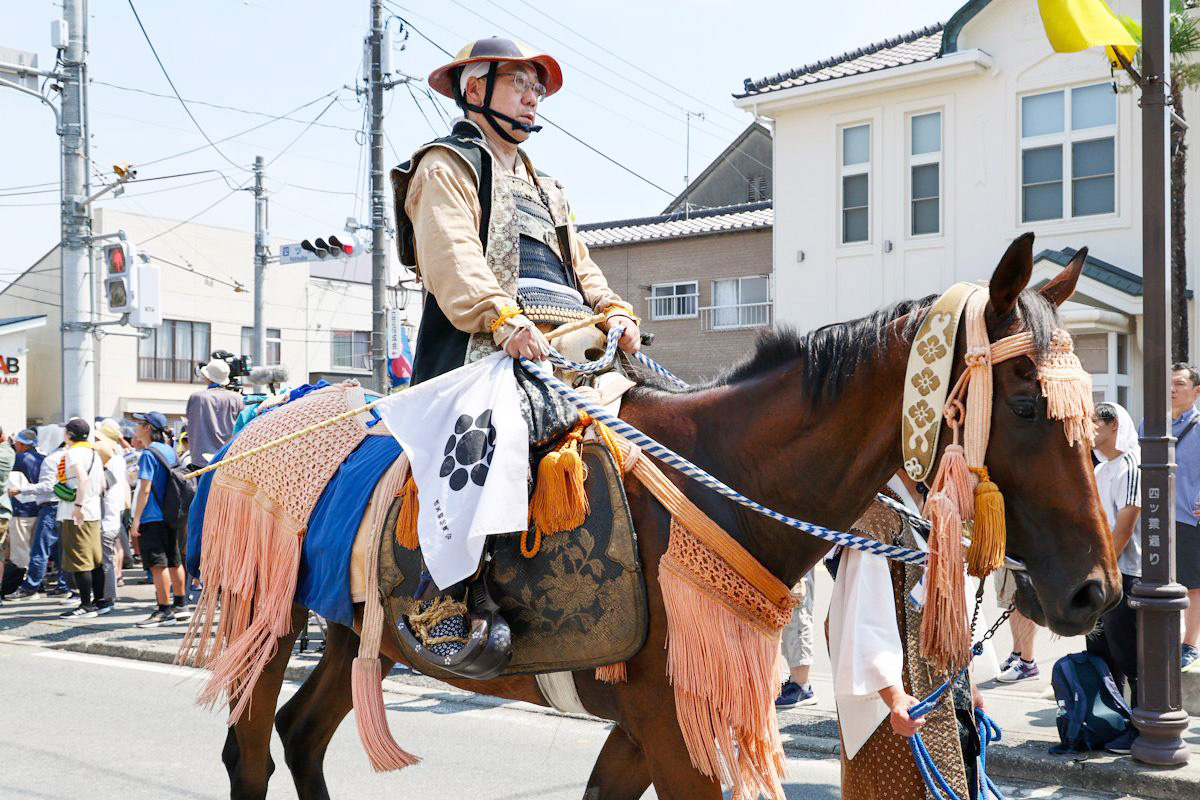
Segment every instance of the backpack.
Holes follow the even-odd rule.
[[[1051,753],[1081,752],[1100,749],[1126,731],[1130,723],[1131,712],[1121,693],[1117,689],[1109,669],[1103,660],[1087,652],[1065,655],[1056,662],[1052,671],[1052,684],[1058,709],[1056,723],[1061,743],[1051,749]]]
[[[164,523],[180,536],[186,535],[189,510],[195,495],[195,482],[187,479],[188,469],[179,466],[171,467],[159,451],[152,447],[146,448],[151,452],[165,472],[166,478],[165,489],[161,497],[155,492],[155,499],[158,503],[163,515]],[[154,485],[152,480],[150,488],[153,492]]]

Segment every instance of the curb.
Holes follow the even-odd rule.
[[[1027,740],[1018,742],[993,744],[988,751],[989,774],[997,778],[1130,795],[1149,800],[1178,800],[1182,797],[1195,796],[1200,785],[1200,770],[1196,767],[1155,767],[1136,763],[1129,757],[1106,754],[1084,754],[1057,756],[1048,753],[1050,742],[1043,740]],[[836,716],[827,712],[807,711],[801,713],[785,711],[780,721],[784,750],[787,755],[837,757],[841,750],[836,731]],[[482,708],[502,707],[523,712],[606,723],[610,721],[587,715],[559,712],[551,708],[466,692],[446,685],[422,686],[417,676],[391,674],[382,680],[385,692],[411,697],[452,696],[455,703]],[[83,639],[50,645],[53,649],[165,664],[173,664],[175,651],[101,639]],[[293,664],[285,670],[285,680],[302,681],[315,669],[315,663]]]

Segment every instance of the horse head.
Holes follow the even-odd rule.
[[[1092,629],[1101,614],[1118,602],[1121,590],[1110,533],[1097,491],[1089,449],[1084,442],[1070,443],[1064,432],[1064,422],[1050,417],[1039,379],[1037,355],[994,363],[991,426],[985,462],[992,479],[1003,493],[1007,528],[1007,554],[1025,564],[1024,572],[1017,572],[1016,606],[1025,616],[1061,635],[1079,635]],[[1021,331],[1032,331],[1039,355],[1046,353],[1053,330],[1061,328],[1056,309],[1072,295],[1088,251],[1081,248],[1063,271],[1039,290],[1027,288],[1032,272],[1033,233],[1026,233],[1012,243],[992,274],[985,317],[989,340],[993,342]],[[961,372],[962,353],[955,359]]]

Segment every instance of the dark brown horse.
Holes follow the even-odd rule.
[[[748,360],[710,386],[681,393],[644,386],[627,395],[622,417],[750,497],[784,513],[841,531],[852,523],[901,464],[898,430],[907,357],[918,324],[934,298],[891,306],[859,321],[829,326],[804,336],[785,331],[766,335]],[[1087,451],[1067,444],[1060,423],[1047,418],[1032,359],[1018,358],[994,366],[993,420],[987,462],[993,480],[1003,489],[1008,521],[1008,552],[1029,566],[1017,594],[1021,612],[1063,636],[1084,633],[1120,597],[1120,583]],[[658,563],[667,546],[669,516],[644,488],[632,481],[627,487],[649,590],[650,626],[648,643],[629,663],[627,684],[599,684],[589,671],[573,675],[579,696],[590,713],[616,722],[595,764],[583,796],[592,800],[634,800],[653,783],[660,799],[720,799],[720,787],[692,767],[676,721],[673,695],[666,678],[666,622],[661,594],[657,591]],[[351,708],[351,666],[359,640],[353,630],[333,624],[319,666],[274,718],[300,799],[328,798],[322,762],[329,740]],[[1044,350],[1056,321],[1056,307],[1074,292],[1084,252],[1041,291],[1025,290],[1032,271],[1032,234],[1025,234],[1011,245],[992,276],[986,322],[992,340],[1028,328]],[[731,503],[676,476],[682,490],[789,586],[822,558],[829,545]],[[257,683],[248,712],[230,729],[223,754],[234,799],[263,798],[273,766],[269,753],[272,718],[294,635],[279,640],[278,654]],[[446,677],[447,682],[471,691],[547,705],[531,676],[475,682]],[[398,640],[384,636],[384,668],[404,659]],[[305,609],[294,608],[293,632],[305,621]],[[960,335],[956,374],[961,371],[964,336]]]

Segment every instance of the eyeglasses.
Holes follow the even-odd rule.
[[[514,72],[510,73],[502,73],[497,76],[510,79],[515,89],[522,95],[531,90],[535,97],[539,102],[545,98],[547,94],[547,90],[544,84],[532,80],[523,72]]]

